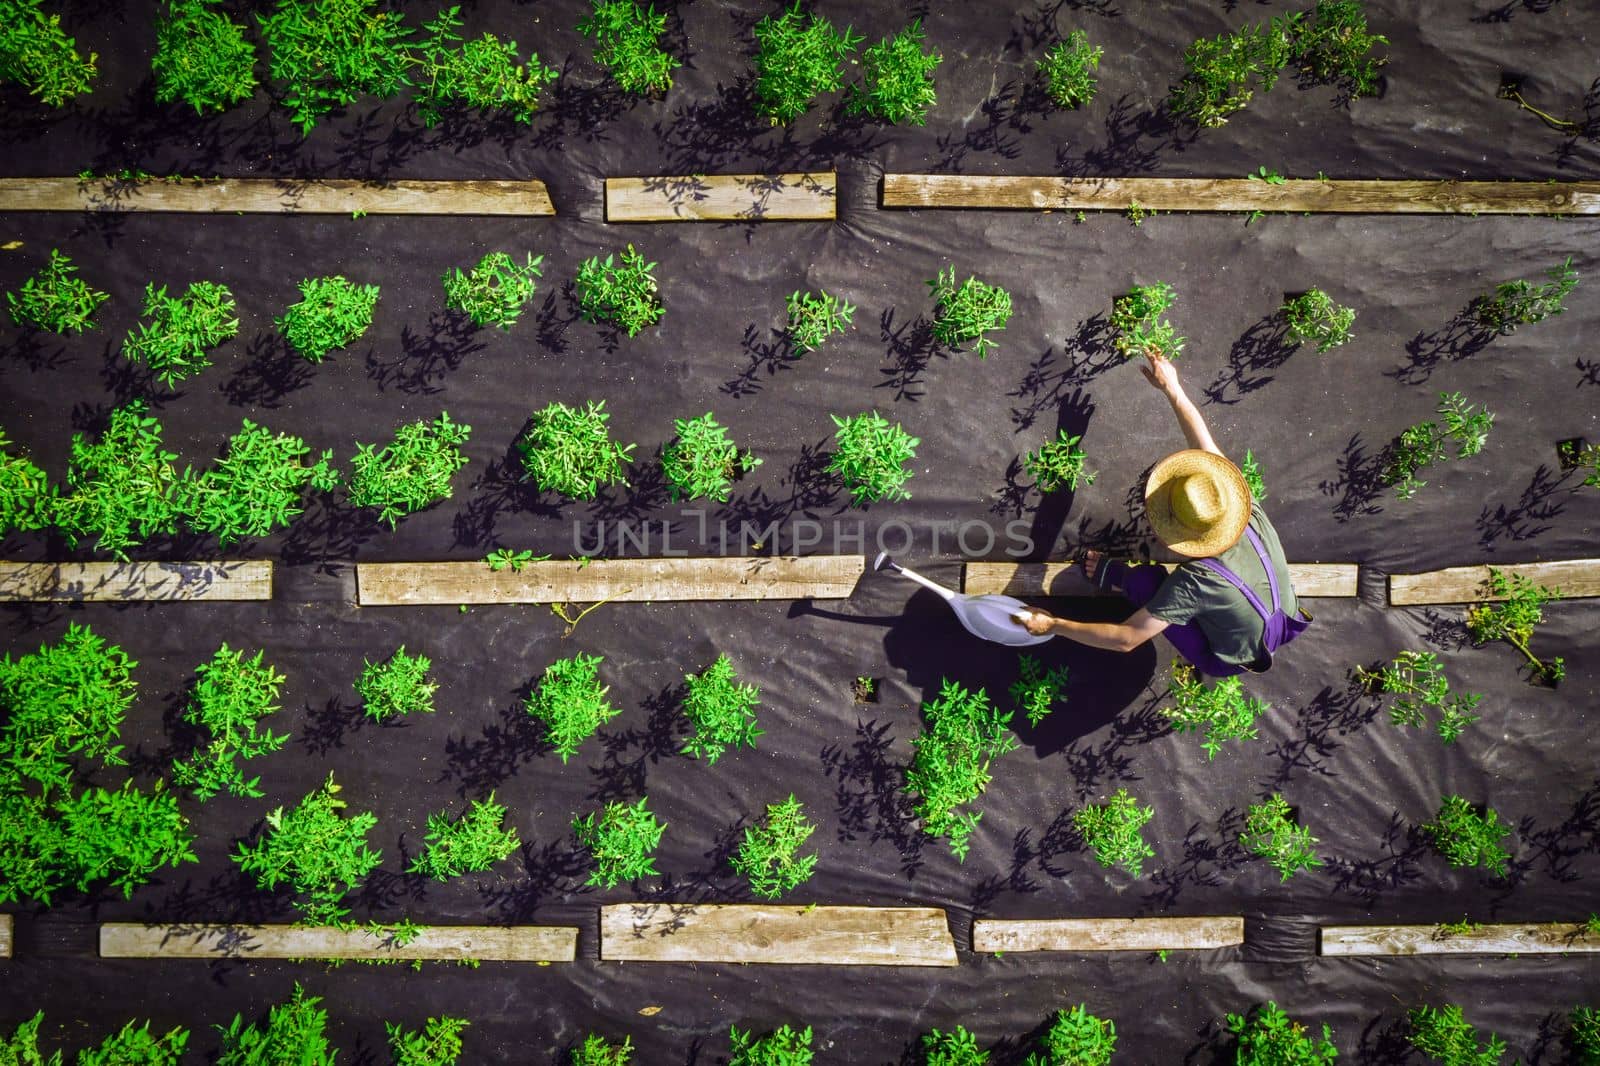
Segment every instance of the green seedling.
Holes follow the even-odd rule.
[[[377,285],[357,285],[338,275],[304,280],[298,284],[303,300],[290,306],[274,324],[291,347],[309,362],[319,363],[332,351],[346,347],[364,334],[370,326],[379,292]]]
[[[327,1012],[319,1008],[322,998],[308,995],[297,981],[291,1000],[270,1009],[265,1028],[246,1024],[238,1013],[227,1027],[217,1026],[223,1043],[217,1066],[263,1066],[292,1063],[296,1066],[333,1066],[337,1052],[326,1038]]]
[[[503,41],[490,32],[468,42],[457,32],[462,24],[458,6],[452,5],[423,26],[425,36],[407,58],[419,68],[409,77],[414,87],[418,112],[426,127],[435,126],[451,108],[502,111],[521,123],[532,123],[544,88],[558,77],[557,71],[540,63],[538,54],[531,54],[526,64],[517,62],[517,41]]]
[[[984,283],[972,276],[957,286],[955,268],[952,266],[927,283],[938,306],[931,333],[939,344],[953,347],[967,341],[973,341],[972,349],[983,359],[996,345],[986,333],[1004,329],[1012,312],[1011,297],[1004,289]]]
[[[516,441],[526,476],[542,491],[554,491],[576,500],[593,499],[603,487],[616,483],[626,484],[623,466],[628,463],[635,444],[620,445],[613,442],[608,429],[609,415],[604,408],[604,401],[592,401],[580,410],[555,401],[533,415],[528,431]]]
[[[572,826],[579,844],[590,851],[595,867],[587,879],[586,884],[610,888],[622,881],[633,881],[658,874],[651,853],[657,848],[666,827],[647,809],[647,799],[642,797],[635,805],[612,801],[602,809],[574,820]]]
[[[726,436],[726,428],[716,422],[711,411],[698,418],[675,420],[676,437],[663,448],[662,470],[673,501],[707,498],[724,503],[728,501],[734,480],[760,465],[762,461],[747,450],[742,452]]]
[[[178,490],[178,506],[187,525],[195,531],[215,536],[224,549],[247,537],[262,537],[287,526],[303,512],[303,498],[306,488],[327,493],[339,485],[340,473],[332,467],[332,451],[324,451],[314,464],[306,465],[312,449],[299,437],[283,433],[276,434],[245,419],[239,432],[230,437],[223,458],[199,474],[187,470]]]
[[[802,804],[791,794],[784,802],[767,806],[763,823],[745,829],[741,845],[730,861],[735,872],[748,879],[752,892],[762,899],[775,899],[799,886],[812,876],[817,860],[817,854],[797,855],[816,829],[805,817]]]
[[[1110,324],[1116,335],[1113,343],[1116,351],[1126,360],[1152,353],[1176,360],[1184,346],[1185,338],[1177,336],[1170,322],[1160,317],[1175,301],[1175,293],[1171,286],[1161,281],[1147,286],[1135,286],[1127,293],[1114,299]]]
[[[179,1066],[190,1034],[188,1030],[180,1026],[160,1036],[151,1033],[149,1020],[137,1028],[132,1020],[116,1033],[108,1037],[98,1046],[79,1051],[75,1066]],[[42,1059],[24,1059],[19,1060],[19,1066],[35,1063],[44,1064]]]
[[[1547,662],[1533,655],[1529,647],[1535,628],[1543,619],[1543,605],[1561,599],[1561,592],[1537,584],[1521,574],[1508,574],[1491,566],[1482,592],[1489,596],[1502,598],[1502,603],[1482,602],[1468,608],[1466,623],[1471,640],[1478,645],[1501,638],[1524,655],[1533,680],[1554,686],[1565,677],[1564,659],[1556,657]]]
[[[1310,81],[1321,84],[1337,84],[1349,98],[1375,95],[1380,68],[1387,62],[1386,57],[1372,57],[1368,54],[1377,46],[1390,43],[1386,37],[1369,33],[1364,8],[1360,0],[1318,0],[1309,18],[1300,23],[1294,44],[1296,61]]]
[[[281,709],[277,702],[285,678],[265,662],[262,650],[249,659],[224,643],[210,661],[199,666],[183,720],[205,732],[202,746],[195,748],[188,760],[174,762],[171,775],[175,784],[192,789],[196,799],[206,800],[223,792],[235,796],[262,797],[258,777],[246,779],[238,763],[280,750],[289,737],[258,729],[261,720]]]
[[[1491,295],[1478,297],[1473,303],[1472,309],[1479,323],[1486,328],[1502,335],[1512,333],[1520,325],[1533,324],[1564,311],[1564,299],[1578,286],[1579,274],[1571,268],[1571,256],[1561,264],[1546,271],[1549,282],[1540,286],[1521,279],[1499,284]]]
[[[1600,488],[1600,445],[1584,443],[1570,440],[1561,442],[1558,448],[1561,464],[1564,469],[1578,470],[1584,473],[1583,486]],[[0,447],[5,442],[0,441]]]
[[[1440,1008],[1424,1005],[1410,1010],[1407,1015],[1412,1029],[1407,1038],[1414,1049],[1437,1060],[1445,1066],[1499,1066],[1506,1049],[1504,1042],[1492,1033],[1486,1043],[1479,1044],[1477,1031],[1465,1021],[1460,1006],[1448,1004]]]
[[[55,503],[53,525],[73,547],[83,538],[94,533],[97,547],[126,560],[126,549],[154,536],[176,533],[184,490],[174,465],[176,455],[163,449],[160,421],[148,415],[144,400],[135,400],[111,412],[107,428],[99,440],[91,443],[81,434],[74,434],[64,492]]]
[[[348,804],[337,797],[340,790],[331,773],[322,787],[304,797],[296,808],[279,807],[265,817],[265,829],[254,844],[241,843],[231,858],[267,892],[285,884],[295,895],[294,905],[305,921],[315,924],[337,924],[348,915],[348,909],[340,905],[347,893],[359,887],[381,861],[381,854],[367,846],[367,834],[377,825],[376,815],[366,812],[346,817],[340,813]]]
[[[1016,706],[1025,714],[1030,726],[1037,726],[1065,696],[1068,679],[1068,670],[1065,666],[1046,668],[1041,661],[1030,655],[1023,654],[1018,657],[1019,678],[1010,688],[1009,693]]]
[[[897,34],[862,52],[863,81],[847,93],[846,114],[862,114],[896,124],[904,122],[919,126],[924,124],[927,111],[935,105],[934,72],[943,60],[938,50],[923,52],[924,35],[920,19],[916,19]]]
[[[226,110],[252,97],[258,82],[255,75],[256,47],[245,35],[246,27],[214,9],[218,0],[171,0],[156,26],[157,47],[152,62],[157,102],[166,103],[181,100],[194,108],[197,114]]]
[[[630,1037],[625,1037],[621,1044],[613,1043],[600,1035],[591,1033],[586,1036],[582,1044],[573,1048],[569,1066],[630,1066],[633,1049]]]
[[[1511,854],[1500,844],[1510,833],[1510,828],[1500,822],[1496,811],[1485,806],[1482,813],[1460,796],[1451,795],[1444,797],[1435,821],[1420,826],[1435,847],[1453,867],[1478,867],[1487,869],[1500,878],[1505,876]]]
[[[58,641],[13,660],[9,655],[0,658],[0,704],[8,713],[0,728],[0,796],[25,785],[36,786],[47,795],[72,786],[75,759],[94,759],[107,766],[125,765],[119,731],[138,688],[131,673],[137,665],[119,646],[109,644],[87,626],[71,623]]]
[[[1269,92],[1290,60],[1303,15],[1293,14],[1272,19],[1268,24],[1244,28],[1232,34],[1195,40],[1184,53],[1185,75],[1171,89],[1167,105],[1173,114],[1199,127],[1216,127],[1225,124],[1231,115],[1247,106],[1256,91]]]
[[[1175,663],[1172,670],[1171,692],[1175,704],[1162,710],[1176,732],[1204,731],[1202,746],[1207,754],[1208,761],[1214,759],[1224,743],[1231,740],[1253,740],[1258,738],[1255,721],[1270,708],[1264,701],[1243,696],[1241,679],[1237,676],[1218,679],[1213,685],[1206,685],[1194,669],[1184,663]]]
[[[1256,172],[1247,174],[1247,179],[1262,182],[1269,185],[1283,185],[1286,181],[1283,175],[1273,170],[1269,170],[1265,165],[1259,165]]]
[[[1044,80],[1047,94],[1056,106],[1067,109],[1077,108],[1091,101],[1096,93],[1097,81],[1092,72],[1098,70],[1104,48],[1090,45],[1085,31],[1073,30],[1064,40],[1056,42],[1039,61],[1037,71]]]
[[[1089,804],[1073,815],[1073,824],[1093,852],[1097,861],[1104,867],[1120,866],[1136,877],[1141,874],[1143,861],[1154,857],[1155,851],[1142,839],[1141,828],[1154,817],[1154,807],[1139,807],[1137,802],[1124,788],[1120,788],[1105,804]]]
[[[351,464],[348,498],[352,506],[379,509],[379,519],[394,528],[401,518],[452,496],[451,477],[469,461],[461,448],[471,434],[471,426],[453,423],[445,411],[431,423],[421,420],[399,427],[392,442],[380,448],[359,442]]]
[[[835,449],[826,470],[839,476],[852,498],[852,505],[859,506],[879,501],[895,501],[911,498],[904,485],[913,474],[903,466],[907,460],[913,458],[920,439],[911,436],[897,423],[892,423],[874,411],[848,417],[830,416],[835,424]]]
[[[1590,1007],[1578,1006],[1573,1008],[1569,1016],[1569,1028],[1564,1041],[1577,1066],[1600,1066],[1600,1010]]]
[[[1075,492],[1081,483],[1085,485],[1092,484],[1096,476],[1094,472],[1085,470],[1086,454],[1079,446],[1081,435],[1070,435],[1064,430],[1060,430],[1056,439],[1041,446],[1023,457],[1023,468],[1026,475],[1034,479],[1036,487],[1044,494],[1064,488]]]
[[[1425,728],[1429,724],[1430,710],[1437,713],[1436,732],[1446,744],[1453,743],[1479,716],[1473,713],[1482,697],[1473,693],[1452,695],[1440,661],[1435,653],[1405,651],[1375,674],[1358,666],[1356,673],[1359,679],[1378,692],[1400,696],[1390,707],[1390,720],[1397,725]]]
[[[382,9],[376,0],[279,0],[271,14],[257,16],[269,52],[271,77],[283,85],[281,98],[304,135],[309,133],[320,117],[350,105],[363,94],[387,98],[396,95],[409,83],[408,71],[414,61],[408,40],[411,33],[400,14]]]
[[[609,70],[613,79],[624,92],[641,96],[664,93],[672,86],[672,71],[683,63],[660,47],[659,42],[665,29],[666,15],[656,13],[653,4],[644,8],[633,0],[592,0],[593,14],[577,25],[578,31],[594,40],[594,60]]]
[[[850,324],[855,307],[824,291],[815,293],[796,291],[787,300],[788,317],[784,333],[795,355],[804,355],[816,350],[834,333],[842,333]]]
[[[437,1018],[428,1018],[422,1030],[408,1030],[398,1024],[386,1023],[386,1029],[395,1066],[454,1066],[463,1052],[462,1032],[470,1026],[470,1022],[462,1018],[446,1016]]]
[[[758,728],[754,708],[759,705],[759,692],[756,686],[737,682],[730,659],[724,654],[699,675],[686,675],[685,713],[695,731],[682,748],[683,753],[706,760],[711,765],[730,747],[752,746],[763,731]]]
[[[1255,855],[1266,858],[1281,875],[1281,882],[1287,882],[1295,873],[1323,865],[1314,849],[1318,841],[1309,830],[1293,821],[1291,807],[1280,794],[1275,793],[1262,803],[1250,805],[1239,839],[1241,846]]]
[[[1315,342],[1319,354],[1346,343],[1351,339],[1350,328],[1356,316],[1354,309],[1336,304],[1326,293],[1318,289],[1313,289],[1285,301],[1279,311],[1287,327],[1287,336],[1292,342]]]
[[[565,763],[599,727],[621,712],[606,699],[609,687],[601,684],[598,678],[598,668],[603,661],[602,656],[578,654],[551,664],[538,684],[525,701],[526,712],[546,725],[546,739]]]
[[[878,693],[878,684],[877,679],[866,676],[857,676],[852,683],[852,692],[854,703],[869,703],[876,702]]]
[[[1155,217],[1160,213],[1156,210],[1148,207],[1133,199],[1124,210],[1124,214],[1133,226],[1140,227],[1147,219]]]
[[[429,815],[424,849],[408,868],[408,872],[423,875],[441,882],[467,873],[486,871],[515,852],[521,846],[516,826],[504,826],[507,808],[497,803],[492,791],[486,799],[473,801],[467,812],[453,821],[446,810]]]
[[[526,304],[534,295],[543,257],[528,255],[524,264],[519,265],[506,253],[497,251],[486,254],[468,273],[454,267],[442,276],[447,308],[465,313],[475,326],[493,325],[508,330],[517,320]]]
[[[1419,423],[1407,428],[1390,448],[1388,457],[1380,476],[1384,483],[1393,487],[1399,499],[1410,499],[1427,483],[1415,477],[1422,469],[1445,460],[1445,445],[1453,441],[1456,447],[1456,458],[1468,458],[1482,451],[1496,415],[1486,409],[1467,403],[1461,393],[1441,393],[1437,410],[1442,420]]]
[[[18,292],[6,292],[7,305],[12,322],[20,326],[30,326],[58,334],[79,333],[93,327],[92,318],[96,309],[109,297],[107,293],[94,289],[76,275],[78,269],[68,256],[52,248],[49,263],[41,272],[26,279]],[[0,22],[0,34],[5,31]]]
[[[659,321],[664,312],[653,273],[657,263],[647,262],[630,243],[617,262],[615,256],[592,257],[582,263],[573,283],[581,317],[588,322],[606,322],[624,331],[631,337]]]
[[[1482,927],[1481,923],[1474,922],[1464,917],[1459,922],[1441,923],[1435,926],[1433,937],[1438,940],[1442,940],[1460,936],[1467,936],[1480,931]]]
[[[753,28],[757,44],[755,92],[758,113],[770,119],[773,125],[787,124],[805,113],[818,95],[838,90],[843,83],[844,65],[863,38],[848,27],[840,34],[830,21],[820,15],[804,15],[798,0],[778,16],[767,15]]]
[[[961,1025],[957,1025],[953,1030],[946,1032],[936,1029],[924,1034],[921,1040],[922,1066],[988,1066],[989,1052],[978,1047],[975,1036]]]
[[[47,15],[41,10],[42,0],[0,0],[0,83],[18,83],[47,106],[62,107],[75,96],[88,92],[97,73],[95,52],[84,59],[75,49],[75,40],[63,32],[58,14]]]
[[[403,644],[391,656],[377,663],[365,661],[362,673],[354,686],[362,700],[364,713],[372,720],[382,722],[397,715],[408,715],[414,713],[434,713],[434,698],[438,685],[427,677],[432,663],[426,656],[407,654]]]
[[[1264,481],[1263,471],[1252,451],[1248,449],[1240,466],[1241,472],[1251,492],[1253,500],[1257,502],[1264,501],[1267,497],[1267,491]]]
[[[520,573],[527,563],[547,561],[551,556],[547,555],[535,556],[531,549],[516,551],[505,548],[498,548],[488,554],[484,561],[492,572],[500,572],[509,568],[514,573]]]
[[[1331,1027],[1324,1023],[1320,1040],[1315,1037],[1305,1024],[1293,1020],[1272,1001],[1254,1008],[1245,1015],[1227,1014],[1226,1029],[1237,1038],[1235,1062],[1242,1066],[1325,1066],[1336,1061],[1338,1053],[1332,1039]]]
[[[810,1066],[813,1060],[811,1027],[796,1031],[787,1024],[757,1039],[751,1032],[742,1032],[735,1027],[730,1027],[731,1057],[727,1066]]]
[[[1040,1049],[1029,1053],[1025,1066],[1109,1066],[1116,1048],[1117,1034],[1113,1020],[1096,1017],[1088,1012],[1085,1004],[1080,1004],[1071,1010],[1061,1009],[1056,1011],[1049,1027],[1040,1039]]]
[[[48,528],[54,521],[56,505],[56,490],[49,482],[45,472],[24,455],[6,451],[13,444],[0,428],[0,537],[14,531],[33,531]]]
[[[963,862],[970,847],[969,839],[982,817],[981,812],[956,810],[978,799],[991,779],[989,770],[992,760],[1019,746],[1009,729],[1011,712],[1002,713],[992,706],[984,690],[972,692],[946,677],[936,699],[923,704],[924,730],[912,740],[914,755],[905,777],[905,789],[914,799],[914,809],[927,835],[947,837],[952,851]]]

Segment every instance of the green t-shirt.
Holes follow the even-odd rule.
[[[1194,562],[1186,562],[1169,575],[1145,607],[1151,615],[1172,625],[1192,622],[1201,630],[1215,656],[1225,663],[1251,665],[1264,656],[1264,622],[1246,598],[1225,579]],[[1269,612],[1272,604],[1268,576],[1247,536],[1242,536],[1234,546],[1214,557],[1254,591]],[[1248,526],[1256,531],[1276,572],[1282,610],[1293,617],[1298,610],[1298,602],[1289,580],[1287,565],[1277,534],[1260,506],[1253,502]]]

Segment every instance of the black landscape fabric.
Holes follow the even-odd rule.
[[[608,89],[574,28],[586,4],[470,4],[465,30],[513,37],[564,72],[530,127],[470,118],[425,131],[404,103],[363,101],[302,138],[264,95],[222,118],[200,119],[150,99],[151,6],[68,2],[63,21],[103,70],[96,91],[60,113],[5,92],[6,175],[113,173],[544,179],[559,211],[553,219],[14,214],[0,219],[0,289],[13,290],[59,247],[110,297],[89,334],[66,339],[0,326],[0,428],[59,480],[74,431],[96,432],[116,404],[146,395],[181,463],[204,466],[246,417],[338,455],[444,410],[474,429],[452,498],[389,529],[329,497],[286,531],[227,553],[280,563],[271,603],[5,607],[3,648],[15,657],[83,622],[138,660],[139,697],[122,731],[135,778],[148,783],[187,752],[179,718],[186,685],[219,645],[258,650],[288,678],[273,726],[292,741],[255,764],[266,798],[186,803],[200,858],[132,894],[67,895],[46,911],[19,907],[16,958],[0,963],[0,1028],[44,1010],[51,1041],[85,1047],[134,1017],[195,1027],[194,1053],[217,1047],[210,1024],[263,1015],[300,981],[327,1006],[343,1061],[387,1062],[382,1022],[469,1017],[465,1062],[550,1062],[589,1031],[632,1036],[640,1063],[716,1063],[727,1057],[727,1030],[812,1024],[819,1062],[892,1063],[926,1030],[964,1024],[1011,1062],[1054,1009],[1082,1003],[1117,1023],[1124,1063],[1226,1061],[1221,1018],[1268,999],[1333,1036],[1349,1061],[1401,1062],[1406,1009],[1452,1001],[1526,1062],[1557,1063],[1564,1011],[1600,996],[1594,956],[1343,961],[1315,956],[1322,922],[1580,921],[1600,908],[1600,774],[1596,758],[1595,600],[1551,604],[1533,646],[1569,668],[1557,690],[1526,684],[1513,648],[1468,644],[1459,607],[1385,607],[1387,574],[1599,555],[1600,493],[1557,462],[1558,440],[1600,441],[1600,224],[1585,218],[1160,215],[1136,227],[1118,214],[889,211],[875,206],[883,171],[1239,177],[1263,165],[1291,176],[1596,180],[1600,151],[1494,96],[1503,74],[1520,74],[1530,102],[1576,117],[1597,74],[1596,8],[1587,2],[1369,4],[1372,28],[1391,37],[1383,96],[1348,104],[1287,78],[1218,130],[1184,131],[1159,110],[1189,41],[1280,12],[1259,4],[817,5],[875,41],[919,14],[945,60],[926,128],[891,128],[823,112],[774,130],[750,108],[748,41],[766,5],[696,2],[669,7],[670,48],[687,58],[665,100],[633,103]],[[1111,298],[1157,280],[1174,286],[1183,378],[1225,452],[1261,461],[1272,515],[1291,561],[1360,563],[1360,597],[1307,601],[1317,624],[1246,691],[1272,705],[1256,741],[1230,744],[1213,760],[1165,721],[1168,647],[1117,655],[1055,641],[1038,654],[1071,672],[1065,703],[996,763],[966,861],[920,830],[901,787],[923,703],[950,677],[1008,706],[1018,653],[971,639],[931,592],[871,574],[845,602],[606,604],[565,630],[547,606],[356,608],[353,561],[473,560],[500,546],[553,554],[651,554],[773,550],[872,554],[881,541],[932,578],[957,583],[960,557],[1060,559],[1082,544],[1128,552],[1147,540],[1136,491],[1149,464],[1183,440],[1162,399],[1110,347]],[[293,921],[287,898],[258,892],[227,857],[275,805],[294,803],[333,773],[352,809],[376,811],[384,864],[354,899],[357,919],[578,925],[576,964],[327,968],[311,963],[98,961],[94,922]],[[792,792],[816,824],[817,873],[794,902],[946,907],[962,964],[943,970],[600,962],[596,908],[611,901],[749,901],[726,859],[743,829]],[[605,176],[836,168],[837,222],[607,226],[600,192]],[[1244,948],[1172,955],[978,955],[968,950],[974,917],[1245,915]],[[638,443],[630,488],[574,504],[521,483],[512,443],[535,409],[603,398],[617,436]],[[238,297],[242,330],[204,373],[168,391],[119,356],[146,285],[223,281]],[[1438,651],[1455,689],[1483,694],[1478,721],[1454,744],[1392,723],[1351,672],[1408,649]],[[857,510],[824,471],[835,415],[877,409],[920,439],[908,501]],[[494,791],[525,845],[492,872],[437,885],[404,874],[431,814]],[[372,330],[316,367],[282,350],[272,326],[302,278],[337,273],[382,287]],[[674,420],[710,411],[763,460],[725,504],[673,505],[655,469]],[[563,766],[522,710],[522,696],[553,660],[596,653],[620,714]],[[708,764],[683,756],[682,680],[722,652],[762,693],[759,742]],[[1378,455],[1406,426],[1432,417],[1441,392],[1459,392],[1497,415],[1483,453],[1433,468],[1413,501],[1380,484]],[[657,265],[665,319],[631,340],[578,320],[568,284],[581,261],[633,244]],[[594,890],[569,832],[573,815],[644,795],[667,826],[654,879]],[[531,312],[510,331],[474,330],[444,312],[440,275],[494,250],[545,256]],[[987,360],[934,345],[927,281],[947,266],[1008,289],[1016,311]],[[1419,832],[1450,792],[1494,807],[1515,830],[1508,878],[1451,869]],[[1583,279],[1563,314],[1485,342],[1460,326],[1472,297],[1570,259]],[[1071,814],[1123,787],[1156,810],[1141,878],[1099,868],[1072,829]],[[1098,98],[1080,112],[1032,111],[1022,84],[1050,40],[1080,26],[1104,49]],[[439,712],[378,727],[362,717],[352,681],[401,644],[434,660]],[[1281,791],[1319,840],[1325,865],[1286,882],[1236,842],[1246,806]],[[1286,295],[1317,287],[1358,311],[1352,342],[1325,354],[1286,344],[1273,314]],[[798,360],[780,346],[786,296],[822,287],[857,306],[851,330]],[[1019,462],[1060,429],[1082,435],[1094,483],[1042,499]],[[0,540],[5,559],[96,558],[41,535]],[[134,550],[135,559],[214,558],[215,543],[185,536]],[[1076,617],[1120,618],[1117,600],[1056,602]],[[877,703],[852,700],[859,676],[881,678]]]

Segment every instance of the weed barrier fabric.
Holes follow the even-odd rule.
[[[1299,177],[1594,178],[1597,156],[1492,96],[1502,68],[1518,63],[1547,102],[1580,100],[1593,68],[1592,31],[1573,1],[1481,22],[1489,7],[1371,5],[1373,28],[1392,37],[1386,96],[1333,109],[1332,90],[1282,83],[1228,123],[1177,146],[1144,113],[1165,94],[1191,39],[1266,16],[1267,10],[1083,4],[1054,17],[1106,47],[1099,98],[1082,113],[1021,118],[988,102],[1021,72],[1043,9],[974,5],[926,14],[929,43],[947,54],[928,127],[769,130],[746,107],[741,41],[764,7],[684,4],[668,24],[693,53],[665,102],[628,105],[604,91],[573,30],[582,5],[475,7],[466,30],[495,29],[568,70],[531,130],[459,125],[428,135],[397,104],[359,104],[301,141],[264,100],[217,120],[148,104],[144,7],[67,6],[68,30],[101,55],[101,89],[51,121],[7,107],[7,172],[306,173],[427,178],[533,176],[551,183],[554,220],[7,215],[0,287],[12,291],[59,246],[110,299],[88,335],[62,339],[0,326],[0,426],[59,481],[73,430],[98,427],[114,404],[147,394],[181,464],[208,464],[244,416],[348,455],[442,409],[475,428],[453,498],[388,530],[333,499],[235,554],[281,562],[274,603],[4,607],[4,651],[26,653],[82,621],[137,659],[140,695],[122,732],[135,777],[148,783],[193,743],[179,719],[185,684],[221,642],[265,655],[288,678],[272,729],[293,734],[287,750],[254,762],[265,798],[188,803],[200,858],[124,899],[68,895],[44,913],[20,908],[16,958],[0,964],[5,1027],[45,1008],[47,1032],[76,1048],[136,1017],[194,1027],[197,1052],[216,1047],[209,1025],[283,1001],[297,977],[325,1002],[349,1060],[384,1060],[382,1022],[468,1016],[468,1059],[546,1061],[590,1030],[633,1035],[639,1062],[718,1062],[728,1029],[813,1023],[821,1062],[893,1062],[921,1031],[965,1023],[986,1044],[1034,1032],[1053,1008],[1082,1002],[1117,1021],[1126,1062],[1211,1061],[1222,1015],[1272,997],[1298,1020],[1328,1023],[1353,1061],[1395,1061],[1395,1028],[1409,1005],[1452,1001],[1526,1060],[1556,1061],[1557,1012],[1600,995],[1594,964],[1574,958],[1317,960],[1318,922],[1542,921],[1586,917],[1600,860],[1595,600],[1549,605],[1533,648],[1569,664],[1559,690],[1526,686],[1511,647],[1464,645],[1460,607],[1385,609],[1382,576],[1470,563],[1594,557],[1600,493],[1556,465],[1557,440],[1600,437],[1594,219],[1159,216],[1136,228],[1118,216],[878,211],[876,177],[885,170],[1239,176],[1262,164]],[[848,602],[603,605],[567,636],[546,607],[355,609],[352,560],[478,559],[497,545],[567,556],[628,531],[624,554],[717,553],[719,522],[781,550],[874,551],[880,532],[904,562],[953,585],[959,555],[1006,559],[1014,520],[1041,558],[1082,542],[1131,549],[1143,536],[1131,490],[1180,436],[1161,398],[1113,354],[1105,324],[1115,294],[1161,279],[1175,286],[1184,380],[1229,454],[1256,453],[1289,557],[1363,565],[1360,599],[1312,602],[1318,625],[1246,690],[1273,704],[1257,742],[1229,746],[1209,765],[1196,736],[1171,734],[1162,717],[1168,651],[1115,655],[1055,642],[1042,654],[1072,671],[1066,703],[996,764],[966,862],[920,832],[899,789],[924,702],[947,675],[1007,703],[1016,653],[972,641],[933,594],[869,575]],[[579,925],[580,961],[569,966],[463,969],[95,960],[94,921],[292,921],[293,909],[242,880],[227,856],[275,805],[295,803],[333,772],[353,810],[374,810],[385,864],[355,899],[356,918]],[[725,902],[749,898],[725,862],[743,827],[793,791],[817,826],[818,874],[791,900],[948,908],[963,964],[950,971],[600,964],[596,907],[633,898]],[[603,176],[819,166],[841,173],[837,223],[605,226]],[[977,957],[966,950],[973,917],[1245,914],[1247,945],[1193,956]],[[605,398],[617,437],[639,443],[631,488],[589,504],[558,501],[517,482],[512,440],[538,407]],[[149,283],[203,280],[226,282],[240,302],[241,331],[206,372],[170,392],[150,384],[116,355]],[[921,438],[908,501],[855,511],[820,472],[835,415],[876,408]],[[1349,671],[1407,649],[1439,651],[1454,689],[1482,693],[1481,719],[1449,748],[1353,690]],[[704,518],[668,501],[650,459],[680,419],[709,410],[765,462]],[[1375,454],[1407,425],[1431,417],[1441,389],[1487,405],[1499,416],[1482,455],[1433,468],[1416,500],[1400,503],[1376,483]],[[596,652],[620,715],[563,767],[520,709],[528,685],[557,657]],[[587,890],[568,826],[573,815],[644,794],[667,827],[654,878],[631,889]],[[436,885],[405,876],[431,811],[458,812],[494,789],[526,845],[493,872]],[[313,367],[275,345],[272,326],[303,278],[339,272],[383,291],[364,339]],[[763,694],[760,741],[708,765],[686,758],[678,686],[722,651]],[[667,317],[632,340],[580,321],[564,287],[582,260],[633,244],[655,262]],[[511,332],[466,329],[444,313],[440,274],[496,249],[545,255],[539,295]],[[1010,290],[1016,311],[988,360],[932,349],[926,283],[945,264]],[[1569,255],[1584,278],[1564,314],[1484,344],[1451,325],[1470,298],[1510,278],[1534,278]],[[1489,803],[1516,829],[1509,880],[1452,870],[1416,836],[1446,792]],[[1072,812],[1124,786],[1157,813],[1145,832],[1158,854],[1140,879],[1098,868],[1071,833]],[[363,720],[352,686],[362,667],[401,646],[434,659],[439,712],[378,727]],[[1297,808],[1327,864],[1286,883],[1234,840],[1246,805],[1275,790]],[[1325,355],[1283,347],[1268,317],[1286,295],[1317,285],[1358,311],[1352,342]],[[853,329],[797,361],[778,346],[785,297],[820,286],[858,306]],[[1095,483],[1042,501],[1013,465],[1060,429],[1083,434]],[[902,8],[824,9],[876,40],[911,16]],[[42,536],[0,540],[7,559],[95,557]],[[135,558],[211,557],[215,543],[184,537],[136,549]],[[1077,617],[1119,618],[1117,602],[1071,601]],[[878,703],[852,703],[856,676],[882,678]]]

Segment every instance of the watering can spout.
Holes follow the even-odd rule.
[[[886,551],[880,552],[874,561],[872,568],[874,572],[880,572],[887,569],[893,572],[899,572],[900,568],[893,560]]]

